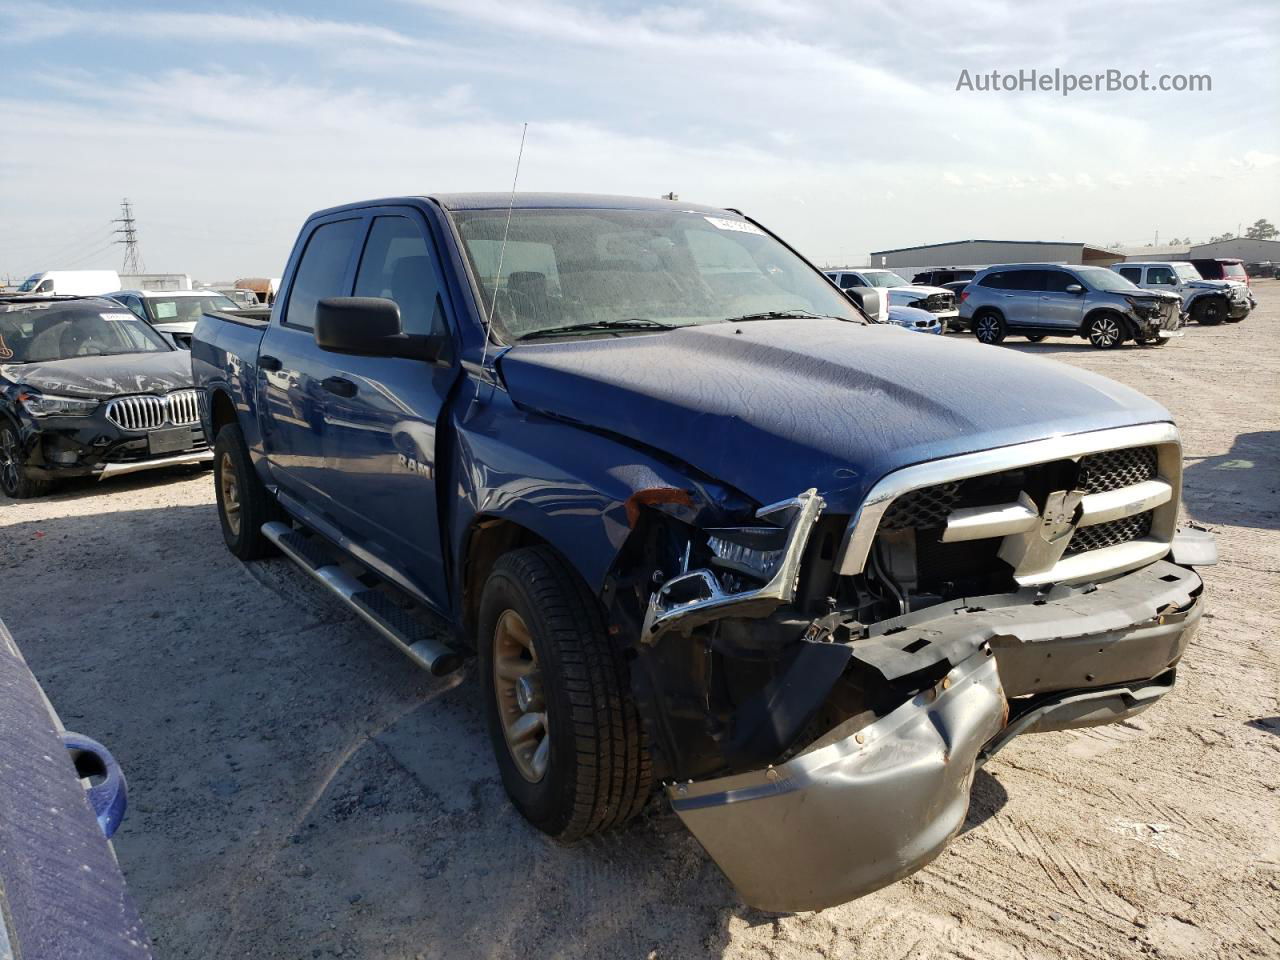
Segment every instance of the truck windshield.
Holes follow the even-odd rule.
[[[40,280],[43,274],[35,274],[30,277],[19,286],[17,292],[22,293],[32,291]]]
[[[620,329],[646,329],[643,320],[678,326],[722,322],[731,318],[795,311],[850,320],[862,319],[850,302],[820,274],[768,234],[739,217],[678,210],[514,209],[504,250],[503,239],[508,210],[454,211],[453,218],[495,326],[508,340],[573,325],[580,335],[615,333]]]
[[[870,286],[878,288],[886,288],[909,285],[907,280],[891,271],[866,271],[862,274]]]
[[[0,314],[0,362],[11,363],[46,362],[88,356],[108,356],[133,353],[162,352],[172,350],[161,336],[123,307],[107,309],[105,304],[101,310],[79,306],[62,308],[57,310],[36,308],[15,310]]]

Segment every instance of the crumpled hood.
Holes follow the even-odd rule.
[[[110,356],[89,356],[53,361],[0,366],[0,374],[11,381],[27,385],[46,393],[102,399],[125,394],[160,393],[193,385],[189,355],[183,350]]]
[[[852,513],[872,484],[890,471],[915,463],[1051,436],[1172,419],[1166,410],[1140,393],[1102,377],[1058,362],[949,338],[912,336],[899,329],[824,320],[795,319],[707,325],[660,333],[518,345],[503,354],[497,364],[516,405],[633,440],[677,458],[762,503],[776,502],[815,486],[827,499],[830,512]]]

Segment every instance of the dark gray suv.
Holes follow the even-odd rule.
[[[1096,348],[1111,349],[1129,340],[1146,345],[1160,345],[1181,334],[1180,298],[1173,294],[1141,289],[1111,270],[1100,267],[1040,264],[1009,264],[989,267],[978,274],[961,295],[960,318],[982,343],[1000,344],[1008,334],[1021,334],[1036,343],[1048,336],[1085,336]]]

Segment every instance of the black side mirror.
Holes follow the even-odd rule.
[[[317,345],[325,351],[355,355],[396,357],[442,363],[447,359],[449,338],[443,335],[410,335],[402,332],[399,306],[391,299],[367,297],[337,297],[321,299],[317,305],[313,336]]]
[[[881,293],[878,289],[870,287],[851,287],[843,290],[844,294],[865,314],[874,321],[879,317],[881,310]]]

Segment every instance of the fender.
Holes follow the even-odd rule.
[[[705,481],[622,440],[517,408],[503,390],[468,379],[453,406],[453,455],[439,489],[457,491],[449,500],[448,530],[455,610],[462,610],[462,575],[471,534],[486,519],[513,522],[560,551],[597,596],[636,522],[640,507],[660,502],[683,519],[697,523],[710,513],[721,514],[749,507],[749,501],[729,489]],[[491,392],[491,398],[483,401],[478,395]]]

